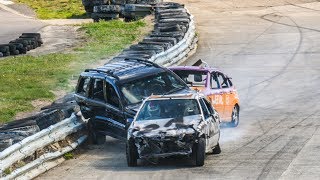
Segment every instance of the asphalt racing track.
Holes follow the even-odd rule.
[[[280,1],[226,0],[222,1],[210,0],[179,0],[178,2],[184,3],[195,17],[198,33],[200,37],[199,48],[196,54],[184,64],[191,64],[201,57],[211,65],[219,68],[231,76],[239,91],[241,103],[240,124],[237,128],[222,128],[221,145],[222,151],[221,155],[207,155],[204,167],[196,167],[188,166],[188,161],[168,159],[161,161],[157,166],[145,161],[137,168],[127,168],[125,153],[125,144],[115,139],[108,138],[106,144],[101,146],[89,146],[75,159],[68,161],[39,177],[39,179],[140,179],[264,179],[320,179],[320,128],[320,90],[320,2],[306,1]]]

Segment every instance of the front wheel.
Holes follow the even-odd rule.
[[[230,123],[232,127],[237,127],[239,123],[239,109],[237,105],[235,106],[234,106],[231,116],[231,121]]]
[[[221,149],[219,143],[214,147],[214,148],[212,152],[214,154],[220,154],[221,153]]]
[[[198,166],[202,166],[204,165],[205,155],[205,140],[204,138],[200,138],[198,142],[199,143],[194,144],[193,150],[192,154],[193,152],[193,158],[195,162],[195,165]]]
[[[137,148],[134,143],[133,140],[129,140],[126,145],[126,152],[127,164],[129,167],[133,167],[137,166],[137,162],[138,156]]]

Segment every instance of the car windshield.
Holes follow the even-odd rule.
[[[182,81],[178,78],[167,72],[163,72],[158,74],[138,79],[128,82],[122,85],[121,90],[125,98],[127,105],[129,105],[138,103],[142,102],[142,100],[151,95],[156,95],[169,94],[174,93],[180,90],[187,88],[187,87],[183,81]]]
[[[143,106],[138,114],[136,121],[151,120],[159,119],[176,118],[180,117],[191,116],[200,114],[199,107],[197,101],[194,99],[166,99],[164,100],[151,100],[146,102]]]
[[[173,70],[183,81],[190,86],[205,87],[206,84],[207,72],[199,71],[181,70]]]

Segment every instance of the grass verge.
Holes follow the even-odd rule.
[[[0,65],[1,69],[0,74],[0,124],[9,121],[19,112],[29,111],[33,109],[32,101],[37,99],[46,100],[53,100],[55,96],[52,91],[61,89],[66,90],[70,90],[69,84],[70,80],[76,80],[81,71],[90,64],[91,65],[101,59],[115,54],[145,35],[144,28],[147,24],[143,21],[126,23],[118,20],[106,22],[102,21],[98,23],[91,23],[82,25],[81,31],[85,32],[86,41],[74,49],[72,53],[65,54],[61,53],[57,53],[39,56],[35,57],[31,56],[23,56],[9,57],[1,60]]]
[[[85,11],[81,0],[15,0],[15,2],[22,3],[27,5],[33,9],[34,9],[36,13],[38,18],[43,19],[58,19],[77,18],[84,17],[85,15]]]

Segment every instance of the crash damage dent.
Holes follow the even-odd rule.
[[[203,136],[204,132],[203,131],[204,123],[206,122],[200,120],[202,119],[200,115],[196,115],[192,116],[188,116],[179,118],[163,119],[158,120],[146,121],[135,122],[130,132],[130,136],[134,141],[140,158],[156,158],[172,156],[177,155],[191,155],[194,143],[197,143],[199,137]]]

